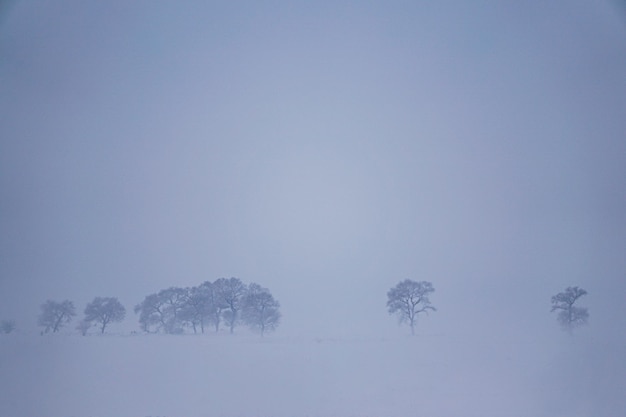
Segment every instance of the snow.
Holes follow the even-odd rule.
[[[433,334],[416,336],[331,338],[271,336],[263,338],[250,334],[168,335],[33,335],[13,334],[0,337],[0,370],[0,416],[100,417],[163,416],[260,417],[455,416],[614,416],[625,410],[626,349],[620,344],[594,344],[588,340],[556,338],[548,343],[529,338],[522,342],[502,336],[468,338]]]

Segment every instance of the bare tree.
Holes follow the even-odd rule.
[[[125,318],[126,310],[116,297],[95,297],[93,301],[87,305],[84,312],[85,316],[84,320],[88,323],[99,323],[101,335],[103,334],[107,326],[112,322],[120,322]]]
[[[13,332],[16,328],[16,324],[14,320],[3,320],[1,321],[0,322],[0,333],[3,333],[8,334]]]
[[[48,299],[41,307],[41,312],[38,318],[38,325],[44,327],[44,332],[47,333],[51,331],[55,333],[66,324],[69,323],[76,314],[74,306],[72,302],[67,300],[60,302],[53,301]]]
[[[146,296],[142,302],[134,307],[135,314],[140,314],[139,321],[141,329],[147,333],[155,333],[166,326],[166,315],[164,301],[160,298],[158,294],[151,294]]]
[[[230,333],[234,333],[234,329],[239,319],[239,312],[241,308],[241,304],[242,298],[246,292],[246,285],[239,279],[234,277],[229,279],[221,278],[215,281],[214,285],[218,301],[218,305],[223,305],[226,309],[222,314],[230,329]]]
[[[187,293],[186,289],[178,287],[171,287],[161,291],[157,294],[163,302],[166,320],[165,325],[165,329],[166,333],[177,334],[183,333],[184,317],[182,313],[185,307],[187,298]]]
[[[551,298],[552,307],[551,312],[559,310],[557,317],[557,319],[563,329],[571,333],[575,327],[583,325],[587,323],[589,315],[587,308],[573,306],[579,298],[587,294],[585,290],[576,286],[566,288],[564,292],[560,292]]]
[[[157,294],[150,294],[145,297],[142,302],[136,305],[134,309],[135,314],[139,314],[139,325],[144,332],[149,333],[157,333],[161,327],[165,325],[165,322],[163,308],[163,303],[159,298]],[[151,330],[154,325],[155,329]]]
[[[168,327],[169,315],[166,300],[162,297],[160,293],[147,295],[142,302],[134,307],[135,314],[139,314],[139,322],[142,330],[148,333],[157,333],[161,330],[167,331]]]
[[[258,285],[252,282],[249,286],[242,303],[242,318],[245,324],[252,329],[260,331],[262,337],[266,331],[275,330],[280,321],[281,315],[279,311],[280,304],[273,297],[269,290]]]
[[[179,314],[183,321],[190,324],[194,332],[197,333],[197,327],[200,327],[201,333],[204,333],[206,323],[212,320],[214,316],[213,293],[212,283],[207,281],[196,287],[186,288],[184,305]]]
[[[183,332],[184,314],[181,313],[185,307],[187,292],[185,288],[172,287],[162,290],[157,293],[146,296],[143,302],[134,307],[134,312],[140,314],[139,321],[142,330],[149,333],[155,333],[161,330],[170,334]]]
[[[418,282],[410,280],[404,280],[388,291],[387,295],[388,299],[387,303],[388,313],[397,315],[400,322],[408,322],[411,329],[411,334],[414,335],[414,329],[417,317],[419,313],[427,313],[429,310],[436,311],[436,308],[432,306],[429,300],[429,294],[434,293],[434,288],[431,282],[425,281]]]

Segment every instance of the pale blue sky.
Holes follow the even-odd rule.
[[[284,329],[366,332],[397,325],[385,312],[385,291],[401,279],[430,280],[437,290],[431,299],[440,310],[420,324],[429,331],[455,331],[471,325],[482,328],[556,326],[549,314],[549,296],[571,284],[586,287],[593,325],[620,320],[625,326],[626,262],[626,26],[623,14],[609,1],[543,2],[349,2],[281,3],[147,2],[17,1],[3,12],[0,29],[0,318],[15,318],[23,329],[34,327],[39,305],[46,299],[73,299],[80,311],[93,296],[119,296],[129,310],[147,294],[171,285],[186,286],[231,275],[269,287],[283,305]],[[134,327],[137,319],[131,312],[126,320]]]

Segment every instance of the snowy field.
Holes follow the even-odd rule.
[[[439,335],[421,335],[416,337],[319,339],[305,337],[289,338],[273,335],[264,339],[251,335],[111,335],[82,337],[77,335],[42,336],[13,334],[0,336],[0,415],[8,417],[201,417],[254,417],[461,416],[465,417],[514,416],[618,416],[626,414],[626,348],[621,344],[598,343],[580,338],[559,337],[546,344],[529,339],[522,343],[502,337],[468,338]]]

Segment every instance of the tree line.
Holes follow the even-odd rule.
[[[254,283],[247,285],[237,278],[221,278],[213,282],[206,281],[198,286],[189,288],[171,287],[149,295],[133,309],[139,316],[139,322],[142,330],[148,333],[162,332],[173,334],[183,333],[186,327],[192,329],[194,333],[204,333],[207,327],[211,326],[217,333],[223,324],[233,333],[235,328],[239,324],[243,324],[254,330],[259,331],[262,336],[265,332],[274,330],[280,323],[281,314],[279,310],[280,304],[274,298],[268,289]]]
[[[262,335],[277,328],[281,320],[280,306],[268,289],[254,283],[247,285],[237,278],[220,278],[212,282],[206,281],[196,287],[170,287],[146,296],[143,301],[134,307],[134,312],[139,315],[138,321],[141,329],[147,333],[183,334],[186,330],[203,333],[209,328],[216,332],[225,327],[232,333],[238,325],[242,324]],[[406,323],[414,334],[419,314],[437,310],[432,304],[429,297],[436,290],[430,281],[415,281],[406,279],[387,291],[387,309],[389,314],[397,316],[400,323]],[[114,297],[95,297],[85,308],[84,317],[75,328],[84,335],[94,326],[102,334],[110,324],[124,320],[127,309]],[[557,321],[563,329],[571,333],[577,327],[587,324],[589,316],[588,309],[574,304],[588,292],[580,287],[568,287],[551,298],[551,312],[558,312]],[[68,300],[60,302],[47,300],[42,306],[37,325],[43,327],[42,333],[56,333],[76,316],[74,304]],[[1,320],[0,333],[11,333],[16,329],[15,320]]]
[[[281,320],[280,305],[268,289],[255,283],[246,284],[237,278],[219,278],[213,282],[207,281],[195,287],[170,287],[148,295],[132,309],[137,314],[140,327],[146,333],[182,334],[188,331],[204,333],[206,329],[210,328],[217,332],[225,326],[232,334],[238,325],[244,325],[262,335],[277,328]],[[116,297],[96,297],[85,307],[83,319],[77,324],[76,329],[85,336],[91,327],[96,327],[102,335],[110,324],[123,321],[126,316],[126,310]],[[76,315],[76,310],[72,301],[66,300],[60,302],[47,300],[42,306],[37,325],[43,328],[42,333],[55,333],[71,322]]]

